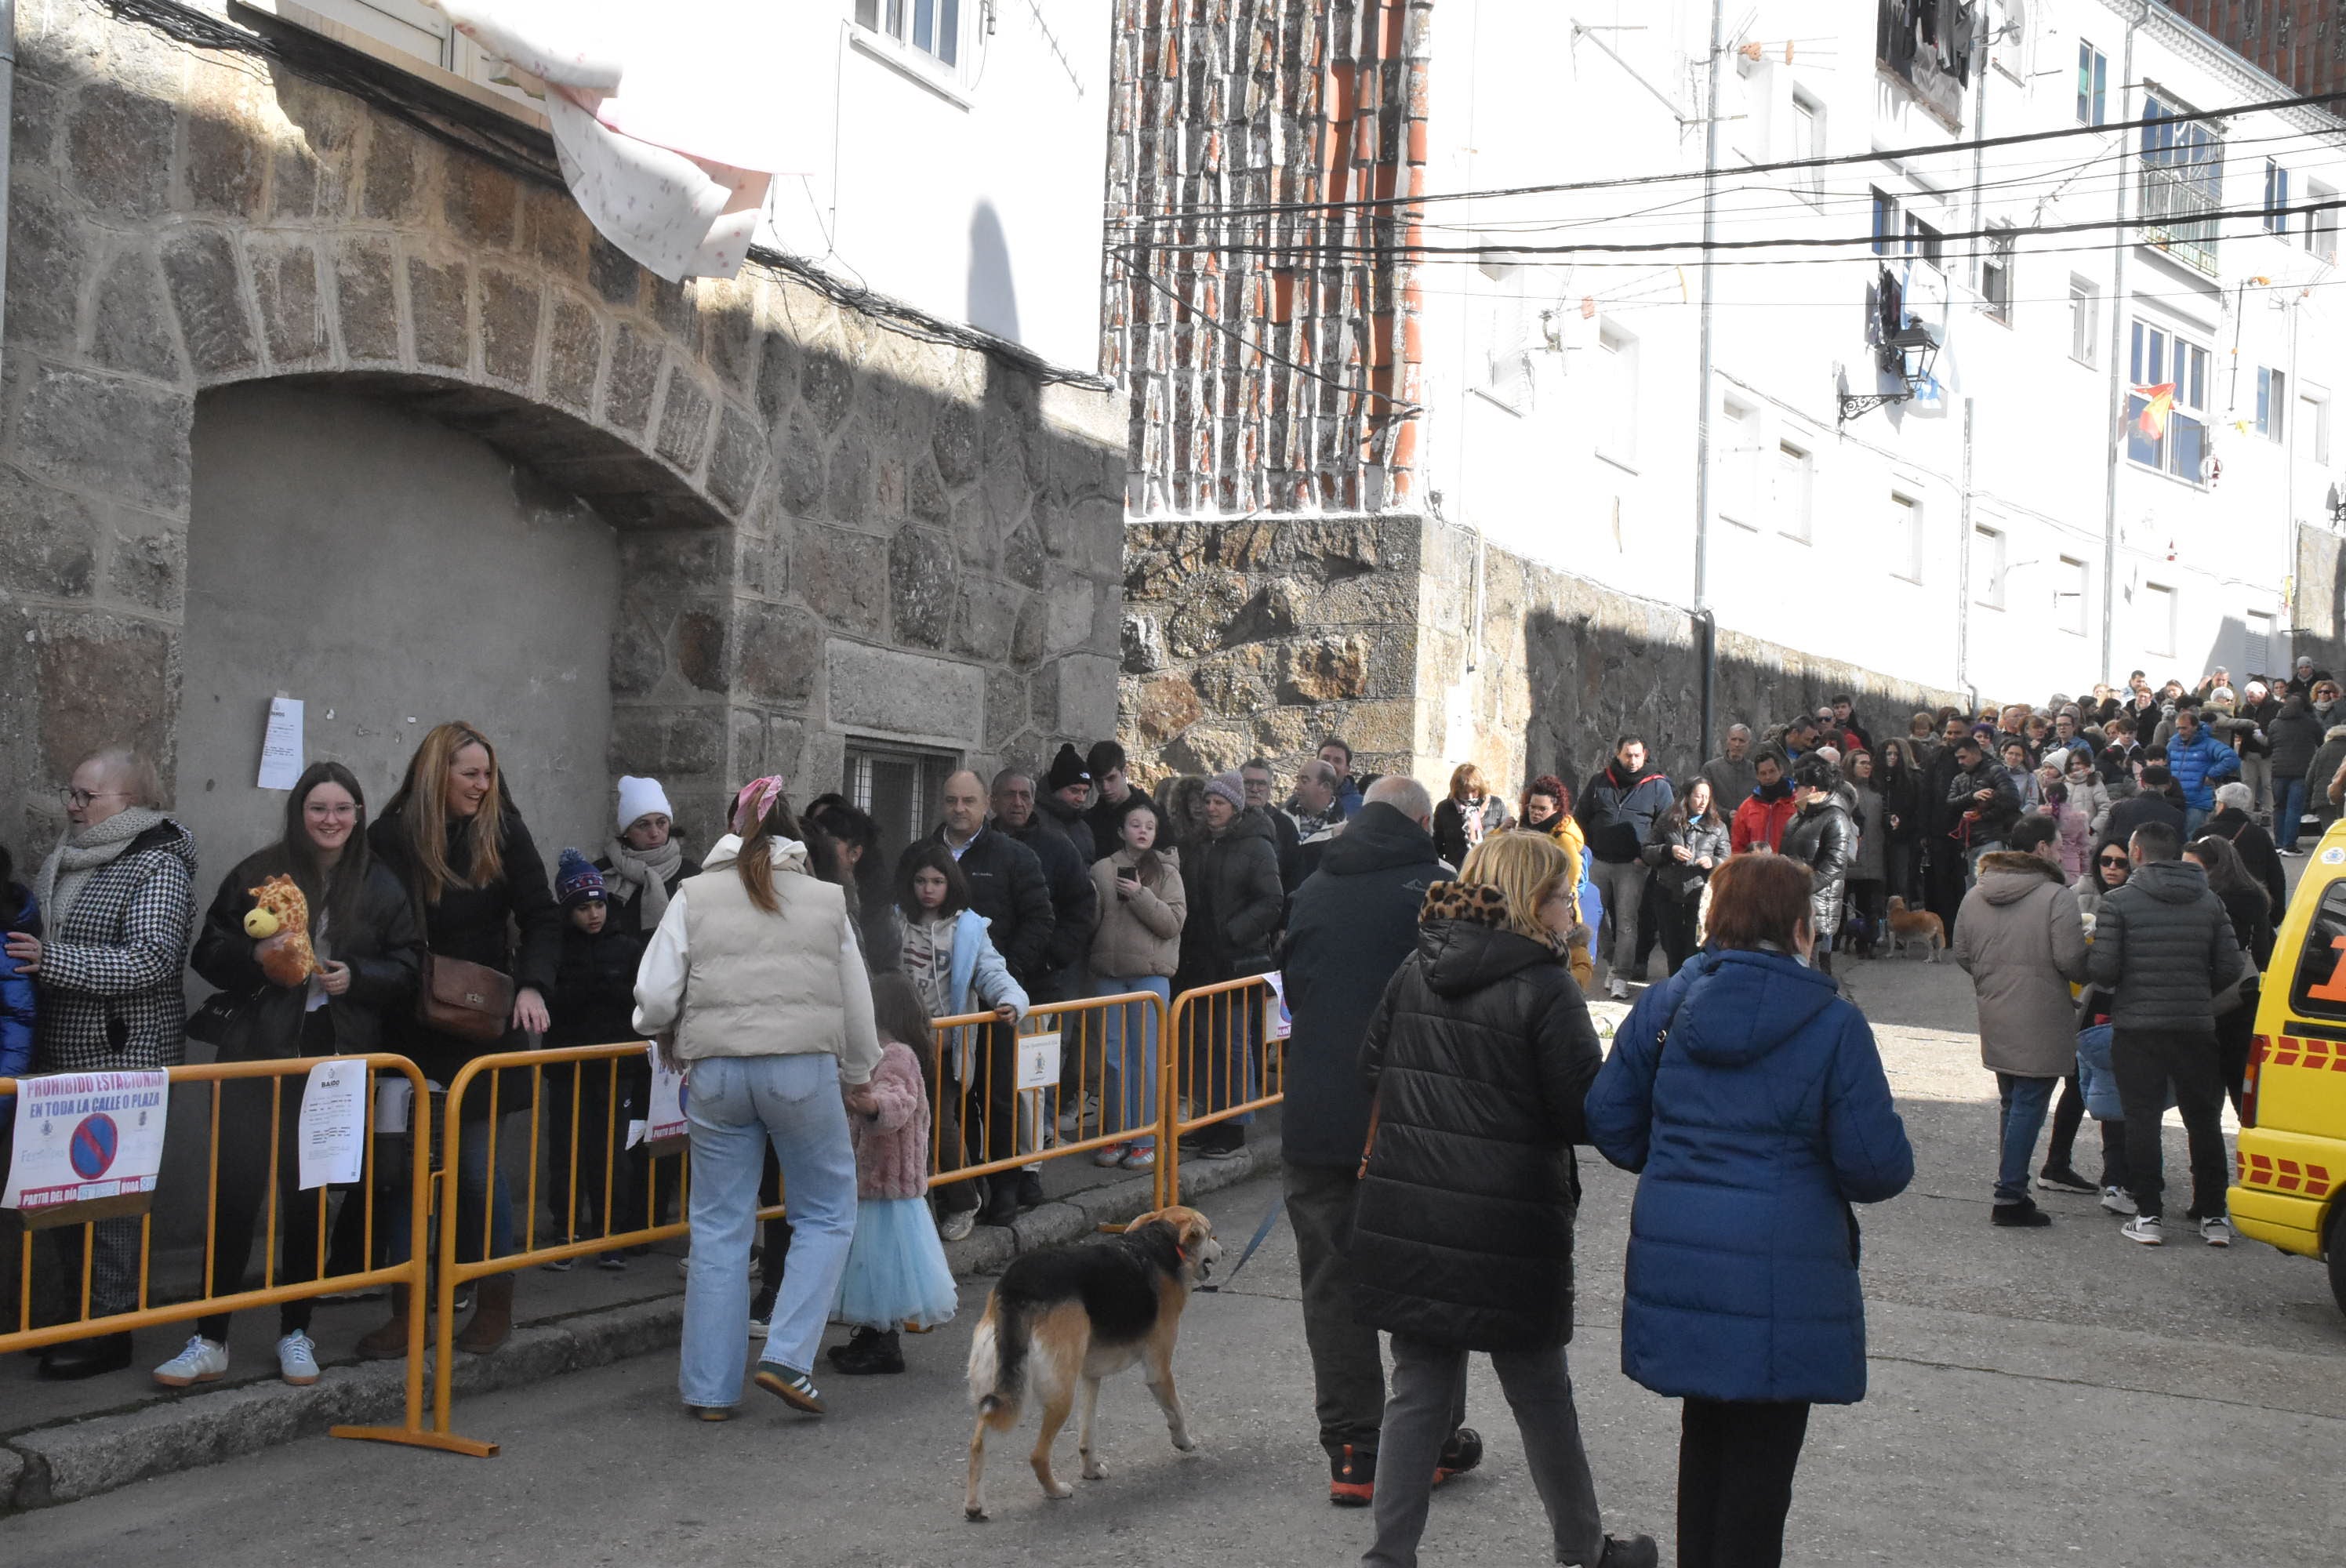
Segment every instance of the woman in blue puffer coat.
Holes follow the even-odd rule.
[[[1684,1399],[1678,1519],[1680,1568],[1719,1563],[1776,1565],[1810,1403],[1856,1403],[1867,1383],[1854,1203],[1888,1200],[1910,1183],[1914,1159],[1867,1023],[1830,978],[1806,966],[1813,943],[1808,869],[1775,854],[1736,856],[1712,876],[1708,949],[1633,1006],[1584,1105],[1589,1140],[1616,1166],[1641,1175],[1633,1211],[1623,1314],[1623,1370],[1655,1393]]]

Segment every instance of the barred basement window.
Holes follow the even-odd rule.
[[[846,748],[842,791],[852,804],[872,817],[878,830],[880,849],[892,864],[903,848],[931,832],[940,820],[943,782],[961,765],[958,758],[950,753],[851,739]]]

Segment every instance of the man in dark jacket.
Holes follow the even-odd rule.
[[[2183,809],[2169,797],[2174,779],[2164,763],[2152,763],[2144,768],[2139,792],[2115,804],[2102,831],[2105,840],[2125,845],[2137,829],[2154,822],[2165,826],[2180,840],[2185,822]]]
[[[996,775],[991,790],[992,827],[1031,850],[1040,866],[1052,905],[1053,917],[1044,950],[1042,973],[1034,980],[1019,977],[1031,1000],[1038,1003],[1068,1000],[1081,993],[1089,935],[1096,922],[1096,892],[1090,872],[1090,864],[1057,820],[1045,814],[1031,777],[1014,769]]]
[[[2125,1236],[2149,1246],[2162,1243],[2163,1176],[2161,1127],[2169,1082],[2188,1135],[2195,1199],[2188,1213],[2209,1245],[2227,1246],[2230,1238],[2226,1196],[2229,1169],[2219,1118],[2224,1101],[2212,998],[2239,979],[2244,968],[2229,917],[2198,866],[2181,860],[2178,837],[2162,824],[2137,829],[2128,846],[2134,871],[2127,882],[2105,895],[2099,906],[2089,959],[2090,982],[2111,994],[2111,1061],[2125,1113],[2127,1164],[2137,1214],[2122,1227]]]
[[[2323,740],[2323,725],[2305,696],[2292,693],[2280,702],[2279,710],[2268,726],[2275,809],[2273,833],[2280,854],[2298,855],[2298,840],[2307,801],[2307,782],[2312,761]]]
[[[1111,739],[1095,742],[1085,757],[1085,767],[1093,785],[1094,799],[1086,814],[1096,858],[1115,852],[1124,809],[1132,792],[1128,777],[1127,755],[1119,744]]]
[[[1607,993],[1615,1000],[1627,1000],[1630,982],[1644,980],[1635,962],[1641,910],[1648,873],[1642,859],[1642,849],[1657,820],[1668,812],[1674,801],[1674,788],[1666,773],[1647,768],[1647,747],[1640,737],[1619,737],[1612,762],[1590,778],[1576,809],[1589,850],[1590,877],[1603,900],[1609,945],[1600,937],[1600,946],[1608,955]]]
[[[1926,857],[1923,886],[1925,909],[1941,919],[1945,934],[1952,939],[1956,916],[1967,886],[1966,864],[1962,846],[1952,835],[1959,823],[1963,809],[1951,802],[1953,781],[1962,769],[1955,752],[1969,730],[1961,716],[1949,716],[1942,726],[1942,743],[1924,768],[1919,793],[1923,819],[1922,838]]]
[[[1959,830],[1968,861],[1967,871],[1989,850],[2002,848],[2012,827],[2018,821],[2021,809],[2017,790],[2005,767],[1986,755],[1976,737],[1966,733],[1953,748],[1957,769],[1944,798],[1953,815],[1953,830]]]
[[[989,939],[1031,999],[1050,983],[1056,916],[1050,885],[1040,860],[1030,847],[986,824],[987,792],[977,773],[964,769],[949,776],[943,789],[942,822],[933,837],[954,855],[972,890],[971,908],[990,922]],[[1015,1091],[1015,1052],[1008,1026],[995,1026],[986,1061],[986,1159],[1005,1158],[1018,1151],[1019,1097]],[[1038,1173],[1029,1169],[1015,1182],[991,1182],[983,1223],[1008,1226],[1021,1207],[1032,1207],[1043,1201]]]
[[[1359,1050],[1368,1022],[1392,975],[1416,946],[1418,911],[1432,882],[1455,874],[1439,857],[1430,835],[1432,803],[1425,789],[1408,778],[1390,777],[1372,784],[1361,815],[1329,846],[1319,871],[1294,891],[1281,969],[1293,1032],[1288,1043],[1282,1132],[1286,1203],[1297,1246],[1306,1338],[1312,1363],[1321,1439],[1331,1464],[1331,1502],[1343,1507],[1371,1502],[1386,1388],[1377,1331],[1354,1321],[1354,1277],[1342,1250],[1357,1195],[1357,1175],[1367,1136],[1372,1101],[1358,1079]],[[1443,1465],[1455,1472],[1480,1459],[1480,1437],[1455,1430],[1444,1451]]]
[[[1060,829],[1071,844],[1086,872],[1101,854],[1087,813],[1092,787],[1091,775],[1071,744],[1063,744],[1051,764],[1036,803],[1039,811]]]
[[[1304,879],[1301,868],[1299,830],[1292,816],[1274,804],[1275,779],[1271,764],[1266,758],[1257,757],[1241,765],[1240,775],[1247,808],[1261,811],[1274,830],[1282,887],[1291,895]]]

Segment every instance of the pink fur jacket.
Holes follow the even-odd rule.
[[[925,1194],[931,1140],[931,1118],[926,1092],[914,1054],[904,1044],[892,1041],[883,1045],[881,1061],[869,1084],[848,1091],[848,1112],[858,1176],[858,1199],[920,1198]]]

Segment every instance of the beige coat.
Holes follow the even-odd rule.
[[[1956,916],[1955,957],[1974,980],[1984,1064],[1994,1071],[2036,1078],[2061,1078],[2076,1071],[2076,1013],[2070,985],[2086,979],[2087,944],[2076,894],[2066,884],[2060,869],[2030,853],[1997,850],[1982,857],[1978,883],[1964,898]]]
[[[1160,866],[1155,881],[1146,881],[1129,899],[1118,896],[1117,874],[1133,867],[1137,857],[1128,847],[1096,861],[1091,871],[1097,895],[1098,921],[1092,942],[1089,963],[1095,976],[1120,978],[1152,976],[1173,977],[1178,968],[1181,930],[1186,917],[1186,894],[1177,861],[1169,851],[1158,851]]]

